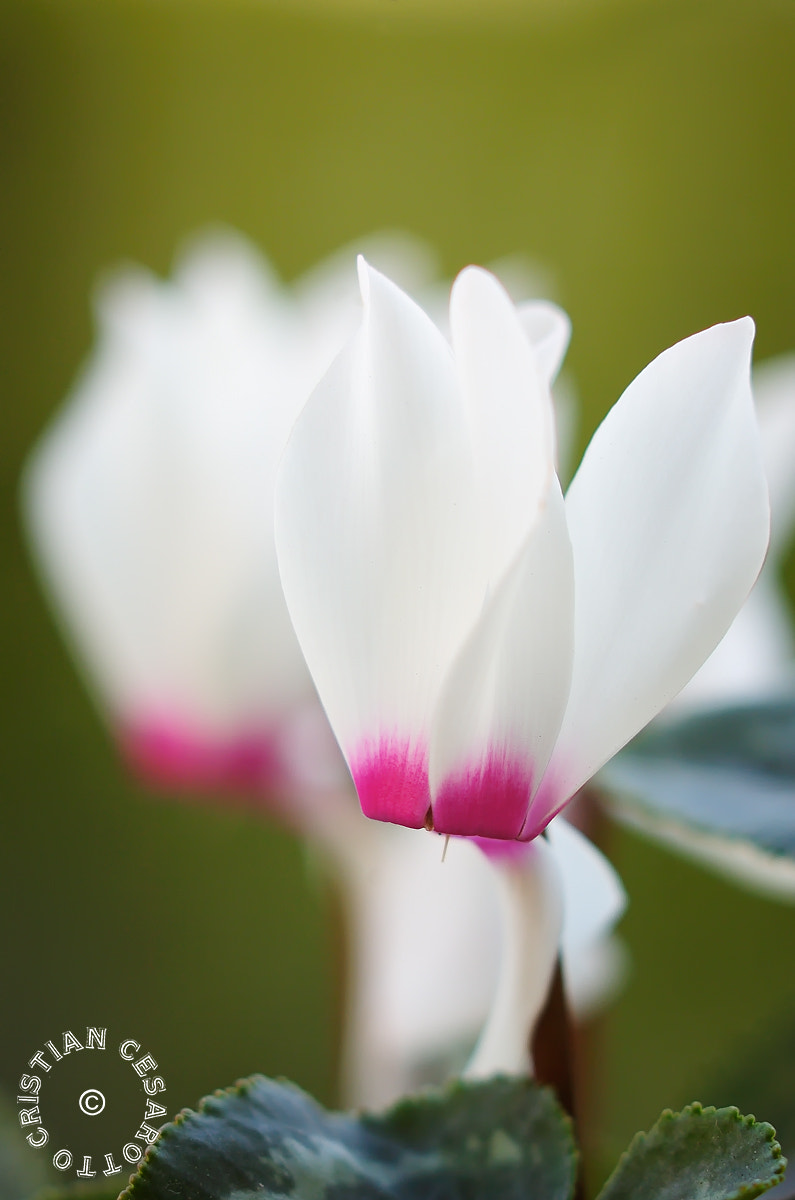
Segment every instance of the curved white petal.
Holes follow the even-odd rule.
[[[570,477],[577,411],[576,391],[570,378],[559,374],[571,337],[571,322],[564,310],[550,301],[533,300],[519,305],[517,310],[525,333],[533,346],[539,367],[548,385],[555,384],[553,394],[555,421],[555,466],[560,479],[567,482]]]
[[[750,358],[754,324],[749,318],[706,330],[665,351],[636,378],[596,432],[565,500],[574,554],[576,601],[574,666],[571,693],[560,737],[523,836],[533,836],[570,795],[659,711],[679,691],[725,633],[761,568],[768,539],[769,509],[750,385]]]
[[[499,981],[490,1013],[472,1057],[464,1073],[469,1078],[485,1078],[500,1072],[520,1074],[532,1069],[529,1048],[534,1025],[544,1006],[557,959],[562,919],[562,887],[556,859],[543,839],[538,839],[528,850],[530,854],[517,860],[512,855],[490,860],[500,886],[503,939]]]
[[[617,935],[609,933],[582,948],[575,956],[564,956],[563,968],[567,1006],[575,1022],[584,1021],[595,1016],[608,1007],[621,991],[631,971],[631,958],[625,942]]]
[[[349,991],[343,1070],[346,1103],[379,1108],[420,1087],[430,1073],[451,1066],[471,1048],[490,1008],[498,976],[500,918],[498,894],[493,868],[475,845],[463,839],[452,840],[445,850],[445,840],[430,833],[362,820],[372,834],[369,855],[359,863],[359,872],[342,877],[343,888],[354,887],[351,899],[353,988]]]
[[[498,910],[492,869],[476,845],[463,839],[452,840],[445,850],[445,839],[420,831],[405,831],[399,827],[380,825],[381,851],[376,869],[379,879],[372,879],[370,897],[378,909],[379,941],[382,969],[373,975],[373,986],[378,992],[375,1016],[394,1043],[410,1060],[431,1057],[459,1041],[466,1042],[481,1023],[492,998],[497,970],[498,948],[495,944]]]
[[[474,492],[469,433],[457,390],[452,354],[444,338],[420,309],[383,276],[361,264],[365,316],[362,328],[316,389],[293,430],[280,469],[277,487],[276,538],[284,592],[301,645],[332,725],[348,759],[366,814],[420,826],[428,809],[427,748],[431,716],[445,672],[480,608],[487,581],[478,553],[480,512]]]
[[[522,326],[536,353],[544,377],[549,385],[554,382],[559,372],[571,338],[571,322],[564,310],[550,301],[534,300],[519,304],[517,309]]]
[[[463,404],[469,421],[484,535],[478,554],[488,563],[488,577],[493,587],[510,564],[536,520],[555,471],[555,426],[551,394],[537,352],[526,336],[516,310],[503,288],[491,274],[473,266],[461,272],[453,285],[450,302],[451,335]]]
[[[565,957],[572,958],[583,948],[611,931],[626,909],[627,896],[619,875],[608,859],[589,839],[562,816],[557,816],[547,827],[546,834],[550,848],[556,859],[562,882],[564,913],[562,936],[562,949]]]
[[[438,277],[438,265],[433,249],[414,236],[398,231],[381,231],[361,237],[335,251],[320,263],[312,267],[296,280],[291,289],[301,312],[302,320],[314,339],[318,340],[330,350],[325,370],[358,326],[361,318],[361,300],[356,263],[359,255],[409,294],[416,295]]]
[[[626,953],[621,943],[611,933],[626,909],[627,895],[618,873],[601,851],[560,814],[549,823],[546,833],[549,846],[556,859],[562,882],[563,900],[563,927],[561,937],[561,955],[567,1002],[574,1015],[585,1017],[601,1007],[615,994],[626,974]]]
[[[443,833],[475,834],[493,838],[517,838],[522,829],[534,789],[542,776],[559,731],[568,695],[571,676],[574,624],[574,585],[572,557],[562,495],[553,473],[542,512],[506,577],[502,580],[449,673],[438,706],[431,745],[431,791],[434,828]]]

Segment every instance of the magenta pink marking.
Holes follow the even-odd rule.
[[[532,842],[513,840],[475,837],[469,839],[490,859],[498,863],[506,862],[520,867],[534,857],[537,850]]]
[[[193,731],[181,722],[159,718],[149,718],[127,723],[119,732],[119,741],[123,755],[136,774],[154,788],[183,792],[206,792],[221,791],[261,796],[271,789],[278,790],[285,784],[277,737],[272,733],[247,733],[225,738],[210,737]]]
[[[417,829],[423,825],[430,806],[430,797],[428,781],[427,753],[426,748],[394,737],[383,737],[377,741],[369,739],[358,746],[348,760],[364,816]]]
[[[493,839],[517,839],[527,814],[533,784],[533,769],[527,761],[503,752],[493,750],[480,762],[448,776],[441,785],[433,802],[433,826],[438,833],[477,836]]]

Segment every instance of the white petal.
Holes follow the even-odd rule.
[[[630,955],[626,945],[619,936],[608,934],[581,949],[576,956],[564,957],[564,975],[567,1006],[576,1023],[593,1017],[604,1010],[621,991],[631,971]]]
[[[501,582],[451,670],[440,699],[431,748],[431,786],[434,828],[445,833],[475,834],[493,838],[517,838],[523,826],[533,791],[540,781],[557,736],[567,700],[571,675],[574,622],[574,586],[572,558],[562,494],[553,474],[544,509],[506,577]]]
[[[499,982],[489,1017],[465,1073],[469,1078],[485,1078],[500,1072],[520,1074],[531,1070],[529,1047],[535,1022],[543,1009],[557,960],[562,918],[562,887],[556,859],[543,839],[538,839],[529,849],[530,855],[517,860],[511,855],[490,861],[500,883],[503,939]]]
[[[233,229],[221,226],[214,229],[207,229],[188,239],[182,246],[175,265],[173,286],[200,306],[218,312],[234,308],[246,320],[251,313],[267,308],[269,318],[282,325],[291,307],[289,296],[271,265],[247,239]]]
[[[371,832],[373,845],[356,878],[356,889],[351,898],[353,988],[349,995],[343,1065],[346,1103],[374,1108],[392,1103],[427,1080],[429,1070],[460,1065],[462,1054],[472,1048],[491,1005],[498,975],[500,934],[498,891],[492,867],[475,845],[463,839],[452,839],[443,858],[444,838],[387,824],[362,821]],[[354,881],[349,872],[341,882],[349,888]]]
[[[663,353],[636,378],[596,432],[565,500],[575,563],[575,658],[571,694],[560,737],[524,835],[533,836],[570,795],[659,711],[680,690],[722,637],[748,592],[762,564],[768,539],[768,503],[750,386],[750,358],[754,324],[747,318],[697,334]]]
[[[620,878],[612,864],[592,842],[562,816],[557,816],[547,827],[546,836],[561,875],[563,895],[563,926],[561,938],[561,954],[567,1001],[572,1012],[582,1019],[600,1008],[615,994],[626,974],[626,953],[618,940],[610,934],[626,909],[627,895]]]
[[[477,847],[463,839],[452,839],[445,852],[444,839],[424,831],[405,831],[396,826],[380,826],[382,840],[379,879],[372,881],[371,897],[379,905],[382,975],[375,985],[381,991],[375,1011],[399,1049],[410,1058],[432,1057],[475,1035],[488,1009],[496,982],[498,949],[495,944],[498,910],[492,868]]]
[[[517,307],[521,323],[526,335],[534,348],[543,374],[548,384],[553,384],[559,372],[571,337],[571,323],[567,314],[558,306],[549,301],[536,300],[524,302]]]
[[[336,349],[335,354],[359,324],[361,316],[361,300],[356,267],[357,258],[360,254],[378,271],[392,280],[403,290],[414,296],[438,276],[438,265],[433,249],[412,235],[397,231],[382,231],[358,238],[352,243],[341,247],[296,280],[292,288],[305,318],[324,327],[336,320],[344,334]]]
[[[627,895],[616,870],[602,852],[582,833],[559,815],[547,827],[546,835],[552,852],[555,856],[562,878],[564,912],[562,947],[564,955],[573,957],[585,947],[611,931],[626,909]]]
[[[554,475],[554,416],[551,394],[534,349],[525,335],[517,311],[494,276],[478,268],[469,268],[460,273],[453,286],[450,304],[451,333],[461,393],[470,424],[485,537],[479,553],[488,564],[488,576],[493,584],[503,575],[535,522]]]
[[[553,392],[555,423],[555,460],[557,472],[561,480],[568,481],[571,476],[571,460],[575,438],[578,406],[575,389],[570,378],[559,374],[571,336],[571,323],[567,314],[558,306],[548,301],[535,300],[518,305],[518,312],[525,333],[533,346],[539,367],[549,386],[555,384]]]
[[[476,533],[481,519],[475,495],[468,428],[458,395],[450,347],[426,316],[400,290],[365,264],[361,267],[366,316],[362,328],[319,385],[296,424],[283,459],[277,486],[276,537],[284,591],[299,640],[335,733],[348,758],[366,814],[420,826],[428,809],[427,746],[432,712],[444,674],[482,604],[486,584]]]

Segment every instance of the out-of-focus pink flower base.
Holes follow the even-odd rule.
[[[219,797],[242,808],[272,812],[291,825],[301,826],[304,810],[310,799],[344,786],[348,773],[323,716],[309,708],[297,710],[265,729],[222,737],[192,730],[185,722],[171,718],[149,717],[123,723],[117,735],[123,758],[138,778],[151,787],[187,799]]]

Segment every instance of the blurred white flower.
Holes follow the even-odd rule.
[[[273,546],[273,486],[277,461],[299,409],[355,324],[359,308],[352,254],[337,256],[291,287],[283,286],[250,244],[229,232],[197,239],[166,283],[140,269],[121,270],[101,289],[97,302],[98,342],[69,399],[34,451],[24,481],[24,508],[38,564],[81,664],[128,758],[144,776],[171,787],[292,791],[344,778],[284,605]],[[372,252],[418,283],[428,275],[422,254],[414,242],[398,238],[374,240]]]

